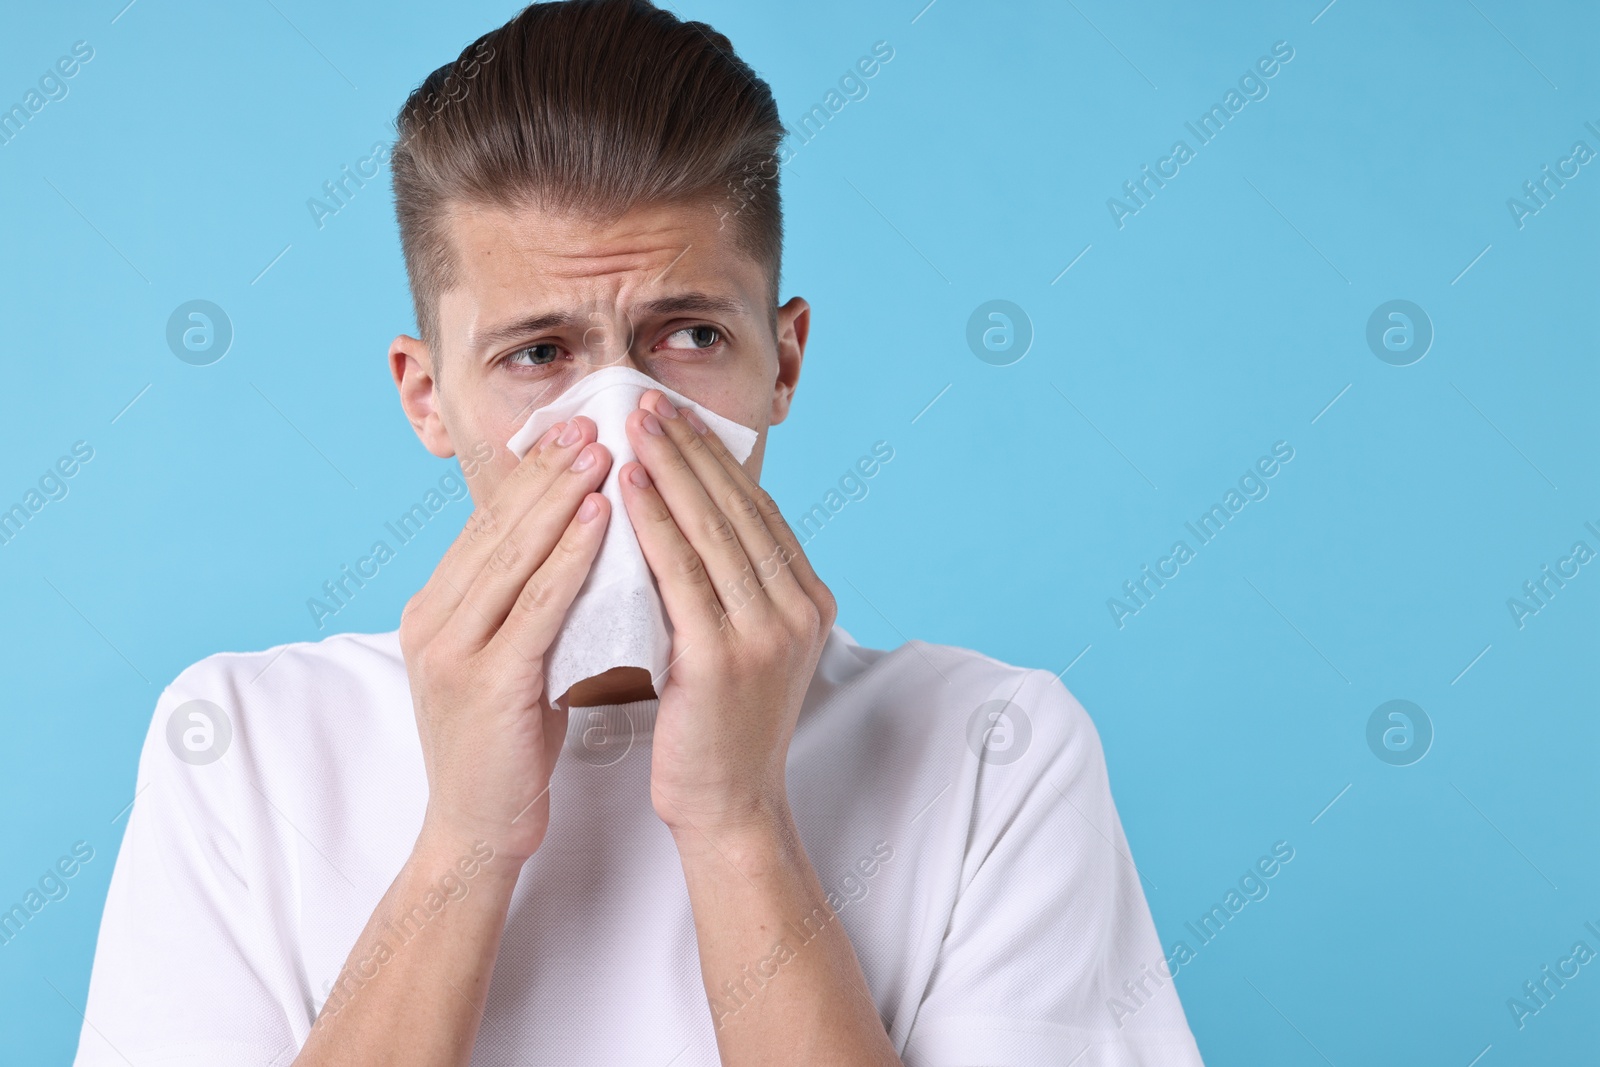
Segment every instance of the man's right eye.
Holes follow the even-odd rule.
[[[560,358],[561,351],[559,347],[552,343],[542,343],[529,346],[514,352],[506,360],[511,363],[526,366],[538,366],[547,365]]]

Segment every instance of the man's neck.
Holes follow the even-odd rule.
[[[627,703],[656,698],[658,694],[652,686],[649,673],[641,668],[629,667],[618,667],[574,684],[567,692],[565,702],[568,709]]]

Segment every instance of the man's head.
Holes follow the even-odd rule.
[[[763,431],[747,468],[759,472],[767,427],[786,417],[808,330],[808,308],[799,298],[777,307],[782,237],[777,148],[784,134],[769,88],[735,55],[727,39],[702,23],[686,22],[641,0],[569,0],[532,5],[428,77],[401,109],[392,163],[397,213],[421,338],[397,337],[389,356],[408,416],[430,452],[460,456],[479,500],[516,462],[503,445],[531,412],[598,367],[625,362],[727,417]]]

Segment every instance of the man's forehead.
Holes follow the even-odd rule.
[[[640,206],[619,217],[601,218],[572,213],[554,213],[535,207],[506,208],[488,205],[460,205],[450,212],[452,244],[463,266],[496,272],[514,265],[558,278],[584,278],[641,270],[687,259],[701,259],[722,249],[728,235],[709,206],[698,203],[667,206]],[[691,256],[698,246],[701,256]]]
[[[470,349],[485,347],[509,333],[563,326],[598,315],[636,320],[669,313],[730,315],[756,311],[753,302],[763,293],[761,268],[733,246],[729,232],[709,209],[688,205],[638,208],[617,219],[599,220],[572,215],[474,205],[452,211],[452,227],[459,268],[458,285],[441,295],[441,313],[458,321]]]

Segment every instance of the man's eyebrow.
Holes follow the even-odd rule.
[[[535,334],[572,327],[580,320],[565,312],[554,312],[530,316],[492,327],[475,336],[469,338],[469,347],[476,352],[497,348],[502,344]]]
[[[712,314],[739,315],[747,311],[742,301],[695,292],[684,294],[663,298],[643,304],[638,310],[647,316],[663,316],[675,314]]]
[[[474,351],[490,350],[518,339],[549,331],[576,328],[588,324],[586,318],[567,312],[552,312],[529,316],[489,328],[468,342]],[[690,292],[650,301],[638,306],[634,311],[637,317],[663,317],[671,315],[696,314],[742,315],[746,310],[745,304],[739,300],[697,292]]]

